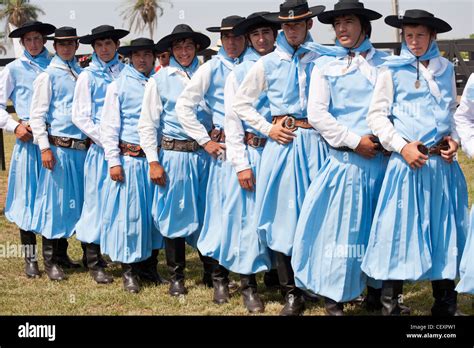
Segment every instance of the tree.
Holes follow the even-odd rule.
[[[163,5],[165,2],[170,4],[172,8],[172,4],[167,0],[128,0],[125,5],[125,9],[121,13],[121,15],[124,20],[129,22],[129,27],[131,31],[142,32],[147,27],[152,40],[157,26],[158,18],[164,14],[164,9]]]
[[[11,30],[11,26],[18,27],[22,25],[26,22],[32,20],[38,20],[38,14],[45,14],[43,10],[39,7],[35,5],[30,4],[28,0],[3,0],[0,12],[0,20],[5,20],[5,29],[4,31],[7,38]]]

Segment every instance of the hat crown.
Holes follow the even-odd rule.
[[[189,25],[185,24],[179,24],[177,25],[176,25],[172,32],[172,34],[190,33],[194,33],[194,31]]]
[[[309,12],[309,6],[306,0],[288,0],[286,1],[280,5],[280,15],[285,16],[297,16],[305,14]]]
[[[224,28],[232,28],[246,18],[239,16],[235,15],[231,15],[222,19],[221,23],[221,27]]]
[[[37,21],[28,21],[24,23],[19,27],[22,28],[27,27],[35,25],[40,25],[44,23]]]
[[[339,0],[339,2],[334,5],[334,10],[356,9],[363,9],[365,8],[363,3],[358,1],[359,0]]]
[[[404,16],[404,17],[417,19],[422,18],[434,18],[434,15],[431,13],[427,11],[418,9],[412,9],[410,10],[406,10]]]
[[[145,46],[154,45],[154,41],[150,39],[146,38],[139,38],[132,40],[130,45],[131,47],[136,46]]]
[[[72,37],[77,36],[77,32],[75,28],[67,26],[65,26],[63,27],[57,28],[55,31],[55,37]]]
[[[108,25],[102,25],[97,27],[93,29],[92,29],[91,33],[94,35],[115,30],[116,29],[112,26]]]

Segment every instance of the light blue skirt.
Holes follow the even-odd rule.
[[[41,168],[36,195],[34,214],[32,224],[32,229],[49,239],[68,238],[74,234],[76,224],[81,215],[84,198],[84,163],[87,152],[78,150],[51,146],[51,149],[56,160],[56,163],[52,171],[43,167]]]
[[[361,268],[368,276],[383,280],[425,280],[456,279],[459,262],[464,248],[468,219],[467,199],[468,195],[465,179],[458,162],[448,164],[439,156],[432,156],[421,169],[412,170],[400,154],[392,154],[386,172],[375,214],[367,249]]]
[[[34,210],[38,178],[42,164],[40,151],[38,146],[34,145],[32,141],[27,142],[23,142],[17,139],[13,149],[11,160],[9,173],[8,188],[6,200],[5,215],[10,222],[14,223],[21,229],[27,231],[32,231],[32,222]]]
[[[219,245],[213,250],[210,249],[206,250],[206,255],[216,259],[220,265],[233,272],[240,274],[254,274],[258,272],[269,270],[271,267],[271,260],[268,248],[259,241],[258,235],[256,230],[255,211],[255,192],[247,191],[241,188],[235,169],[229,175],[227,182],[225,193],[225,201],[223,206],[221,228],[212,231],[202,236],[201,243],[205,245]],[[252,147],[247,148],[250,163],[254,174],[257,178],[259,173],[262,148],[256,149]]]
[[[458,292],[474,294],[474,206],[471,210],[470,223],[466,245],[464,249],[463,254],[461,261],[460,268],[460,275],[461,279],[456,288]]]
[[[154,223],[159,229],[163,236],[171,239],[178,238],[186,238],[195,247],[202,224],[204,215],[206,191],[209,167],[209,155],[202,149],[195,152],[185,152],[164,150],[160,151],[160,163],[166,172],[167,182],[166,186],[154,185],[153,197],[152,214]]]
[[[206,195],[205,210],[203,224],[197,243],[197,247],[202,255],[210,257],[220,253],[221,246],[219,237],[224,229],[223,222],[224,206],[226,195],[229,191],[228,181],[231,175],[235,175],[235,171],[229,161],[219,159],[215,159],[211,157],[210,162],[208,182],[206,190]]]
[[[132,263],[142,261],[150,257],[153,249],[159,249],[163,247],[163,238],[153,223],[151,212],[153,190],[151,181],[149,177],[149,166],[145,158],[138,158],[127,156],[121,156],[121,163],[124,175],[124,182],[112,181],[109,174],[104,183],[104,197],[101,238],[100,243],[102,252],[110,256],[111,260],[115,262]]]
[[[369,160],[353,152],[346,152],[330,149],[329,157],[311,184],[304,201],[295,235],[292,257],[292,266],[294,271],[296,286],[307,289],[338,302],[347,302],[359,296],[367,286],[367,277],[361,270],[360,266],[369,237],[372,220],[387,164],[389,158],[379,153],[375,158]]]
[[[108,174],[108,170],[107,163],[105,159],[104,150],[96,144],[92,144],[88,151],[85,161],[84,190],[85,194],[83,207],[81,216],[76,226],[76,236],[79,241],[89,243],[100,244],[100,235],[102,223],[103,188],[105,180]]]
[[[297,135],[293,142],[287,145],[280,145],[276,141],[269,139],[263,151],[259,174],[257,178],[255,209],[257,213],[257,227],[260,240],[271,249],[287,255],[291,255],[295,230],[305,195],[312,181],[323,164],[327,155],[327,146],[315,130],[298,128],[295,133]]]

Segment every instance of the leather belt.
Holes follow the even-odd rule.
[[[263,137],[259,137],[253,133],[249,132],[245,132],[244,141],[245,144],[252,147],[257,148],[264,147],[266,143],[267,139],[268,138]]]
[[[21,120],[20,118],[19,123],[22,125],[26,128],[28,132],[32,134],[32,130],[29,122],[27,121]]]
[[[161,148],[165,150],[177,151],[186,152],[194,152],[200,149],[199,145],[196,141],[192,140],[181,140],[165,137],[163,137],[161,143]]]
[[[224,129],[213,128],[209,133],[209,135],[212,141],[220,143],[224,143],[225,141],[225,134]]]
[[[281,121],[283,120],[283,118],[287,117],[287,119],[283,122],[282,123],[283,126],[288,129],[293,131],[297,129],[298,128],[308,129],[312,129],[313,128],[309,123],[307,118],[298,119],[290,115],[280,115],[276,116],[272,116],[272,124],[276,124]]]
[[[428,147],[422,144],[418,145],[418,150],[425,155],[432,156],[441,155],[441,151],[443,150],[444,151],[449,150],[449,142],[445,140],[441,140],[441,141],[431,147]]]
[[[377,137],[375,137],[371,140],[376,144],[376,151],[381,153],[385,156],[389,156],[393,153],[384,148]],[[340,147],[333,147],[328,144],[331,148],[336,150],[338,151],[351,152],[355,152],[354,149],[351,148],[346,146]]]
[[[75,149],[78,150],[85,151],[89,148],[91,143],[89,139],[82,140],[66,137],[61,137],[50,135],[48,135],[48,139],[50,143],[58,147]]]
[[[145,153],[141,147],[140,145],[133,144],[121,141],[119,143],[120,155],[124,156],[137,157],[146,157]]]

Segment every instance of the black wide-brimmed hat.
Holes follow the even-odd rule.
[[[354,15],[362,16],[366,18],[371,21],[379,19],[383,16],[381,14],[375,11],[365,8],[363,3],[356,0],[339,0],[334,6],[334,10],[326,11],[319,15],[318,19],[321,23],[328,24],[332,24],[335,17],[353,14]]]
[[[157,45],[155,45],[154,41],[150,39],[146,38],[138,38],[130,42],[132,43],[128,46],[123,46],[118,49],[118,53],[122,55],[126,56],[133,52],[135,52],[141,50],[151,50],[155,52],[158,52]]]
[[[240,16],[234,15],[230,16],[229,16],[222,19],[220,27],[209,27],[205,29],[209,31],[210,32],[225,32],[232,31],[236,25],[245,20],[245,18]]]
[[[92,29],[91,34],[89,34],[84,36],[80,39],[80,43],[85,44],[92,44],[95,40],[102,39],[110,38],[114,40],[118,40],[128,35],[129,31],[121,29],[116,29],[112,26],[108,25],[102,25]]]
[[[28,21],[18,28],[12,31],[9,35],[10,38],[20,38],[27,33],[35,31],[39,32],[44,36],[52,34],[55,31],[56,27],[50,24],[37,21]]]
[[[434,29],[438,33],[443,33],[452,30],[452,27],[448,23],[441,19],[437,18],[431,13],[423,10],[417,9],[409,9],[411,10],[406,10],[404,16],[397,16],[393,15],[385,17],[385,23],[393,27],[401,29],[403,25],[410,24],[420,25],[424,25]]]
[[[56,29],[54,32],[54,36],[48,37],[46,38],[49,40],[61,41],[64,40],[77,40],[81,38],[81,36],[78,36],[77,33],[76,28],[65,26],[66,27],[61,27]]]
[[[267,11],[257,12],[251,14],[244,20],[235,26],[233,31],[235,35],[243,35],[253,28],[262,27],[270,27],[274,29],[279,30],[282,26],[278,23],[269,21],[262,16],[267,15],[272,13]]]
[[[306,20],[317,16],[324,12],[325,6],[317,6],[309,7],[309,6],[306,0],[287,0],[280,5],[280,11],[276,13],[273,13],[263,16],[268,20],[273,22],[282,23],[294,22]]]
[[[157,44],[157,48],[159,52],[163,52],[170,48],[173,42],[177,40],[188,39],[192,39],[197,46],[198,44],[198,51],[201,51],[205,49],[210,46],[211,42],[210,38],[206,35],[195,31],[188,25],[184,24],[179,24],[173,29],[172,33],[162,38]]]

